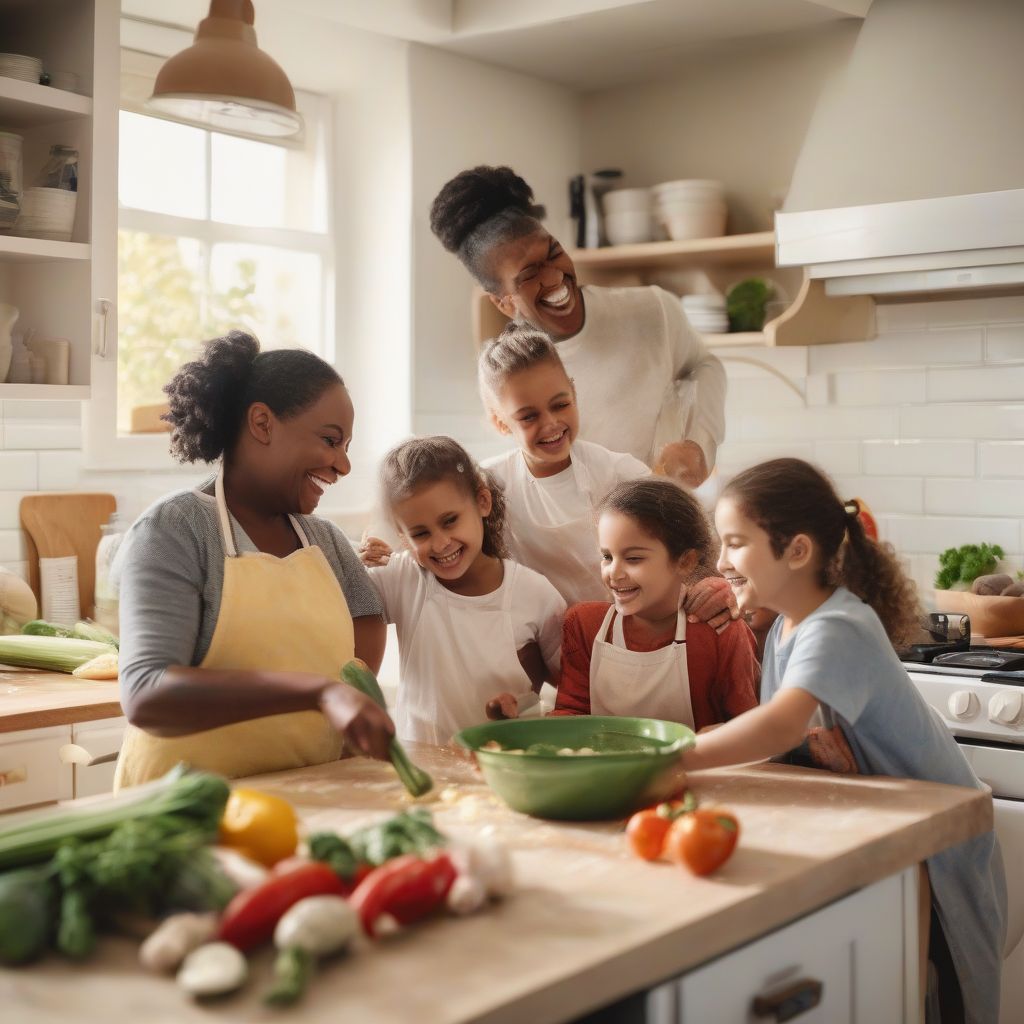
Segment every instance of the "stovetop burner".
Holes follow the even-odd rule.
[[[972,646],[964,650],[957,650],[935,655],[930,663],[934,666],[946,666],[1002,672],[1011,672],[1024,670],[1024,651],[977,646]]]

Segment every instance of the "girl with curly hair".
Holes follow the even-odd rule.
[[[765,608],[779,612],[765,644],[759,705],[699,740],[683,757],[688,771],[790,755],[833,771],[888,775],[984,789],[950,732],[912,684],[894,648],[912,639],[918,609],[913,585],[902,572],[889,545],[879,545],[864,534],[856,502],[843,502],[823,473],[799,459],[777,459],[746,470],[729,482],[716,505],[715,522],[722,546],[717,566],[734,587],[742,611]],[[951,1019],[994,1023],[998,1015],[999,982],[1005,926],[1005,884],[996,836],[990,831],[927,860],[934,910],[930,950],[948,1000],[963,1002]]]
[[[431,206],[431,228],[447,250],[454,253],[485,290],[494,306],[509,319],[527,323],[551,337],[579,394],[582,411],[580,436],[615,452],[625,452],[689,486],[698,487],[713,468],[718,444],[724,439],[725,370],[686,320],[676,296],[658,287],[580,287],[572,258],[542,224],[543,208],[534,203],[531,187],[509,167],[479,166],[462,172],[445,184]]]
[[[363,546],[377,552],[370,575],[383,600],[385,620],[396,625],[400,651],[400,684],[396,706],[396,723],[400,738],[444,744],[454,732],[492,717],[511,717],[535,702],[542,683],[557,679],[564,601],[546,578],[508,558],[503,491],[491,476],[478,468],[463,448],[448,436],[410,439],[385,455],[380,472],[382,504],[390,513],[405,550],[390,556],[384,543],[369,537]]]
[[[344,739],[352,750],[385,758],[395,728],[384,711],[338,679],[341,667],[355,655],[379,668],[386,635],[379,598],[347,539],[329,522],[313,515],[323,493],[351,470],[347,452],[355,422],[351,396],[333,366],[302,350],[261,351],[255,337],[236,331],[207,343],[200,358],[183,365],[168,384],[171,453],[182,462],[217,463],[217,473],[195,489],[178,491],[157,501],[134,523],[120,555],[120,684],[122,705],[131,724],[118,761],[116,785],[134,785],[162,774],[181,761],[235,778],[338,759]]]

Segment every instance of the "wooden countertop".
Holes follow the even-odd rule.
[[[122,715],[117,680],[95,681],[77,679],[69,674],[0,666],[0,733],[4,733],[118,717]]]
[[[508,810],[495,799],[471,766],[449,751],[410,745],[415,758],[441,783],[434,807],[438,824],[454,836],[489,826],[512,849],[517,876],[516,894],[473,918],[436,920],[323,967],[300,1009],[274,1013],[258,1004],[269,977],[270,951],[255,956],[249,987],[238,995],[210,1006],[194,1006],[169,980],[145,974],[137,967],[135,943],[105,938],[100,953],[85,965],[72,966],[53,957],[28,969],[0,971],[0,1001],[5,1017],[41,1024],[90,1021],[171,1024],[300,1020],[305,1024],[481,1021],[514,1024],[562,1021],[680,973],[992,826],[991,800],[979,791],[889,779],[842,777],[772,764],[696,774],[690,781],[703,802],[720,802],[737,812],[743,832],[732,860],[712,878],[698,879],[676,865],[644,863],[627,854],[620,823],[561,824],[531,819]],[[348,829],[408,804],[390,766],[354,759],[251,780],[253,785],[293,801],[309,829]]]

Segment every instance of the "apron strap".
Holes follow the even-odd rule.
[[[624,632],[622,623],[623,617],[614,613],[614,605],[611,605],[602,625],[599,636],[602,640],[606,636],[610,617],[615,615],[612,632],[612,643],[616,646],[626,649],[627,647],[624,636]],[[686,625],[686,617],[681,607],[677,612],[677,622],[673,643],[685,645]]]
[[[223,463],[221,463],[215,481],[215,498],[222,541],[226,557],[238,557],[238,552],[226,502],[223,479],[224,473]],[[300,542],[302,548],[310,548],[310,542],[306,533],[296,517],[292,514],[288,514],[289,521]]]

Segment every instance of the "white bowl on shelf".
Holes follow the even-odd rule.
[[[653,224],[649,210],[627,210],[618,212],[612,212],[605,215],[605,232],[609,241],[613,245],[636,244],[650,241],[652,237]]]
[[[21,236],[69,242],[72,233],[77,203],[77,193],[62,189],[36,187],[25,190],[22,196],[20,214],[13,228],[13,233]]]
[[[680,179],[660,183],[653,186],[651,190],[654,195],[656,201],[676,197],[707,197],[724,198],[725,189],[723,182],[706,179]]]
[[[683,212],[661,213],[659,218],[666,228],[671,239],[678,241],[717,237],[724,235],[726,224],[727,212],[725,206],[703,206],[699,204],[692,204],[692,209]]]
[[[20,54],[0,53],[0,76],[38,84],[42,73],[42,61],[37,58]]]
[[[622,212],[641,212],[646,213],[650,210],[652,199],[650,190],[646,188],[615,189],[604,194],[602,201],[606,215]]]

